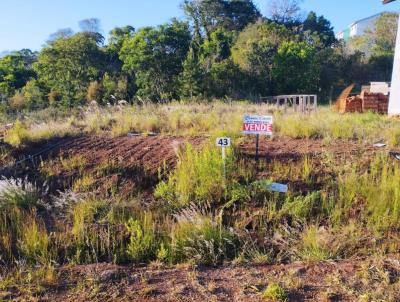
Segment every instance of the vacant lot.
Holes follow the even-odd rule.
[[[172,104],[110,108],[86,107],[71,114],[43,111],[16,120],[10,129],[2,131],[4,138],[0,145],[1,180],[0,185],[0,295],[4,300],[83,301],[266,301],[270,300],[309,301],[398,301],[400,285],[399,238],[400,219],[400,166],[396,157],[400,141],[400,121],[370,113],[340,115],[326,108],[304,115],[282,111],[263,105],[215,102],[207,104]],[[260,138],[260,160],[255,162],[255,137],[241,135],[241,121],[244,114],[274,115],[274,138]],[[232,137],[233,146],[227,150],[225,175],[220,151],[215,145],[215,138],[222,135]],[[288,184],[287,194],[268,191],[272,182]],[[380,141],[384,146],[373,146]]]

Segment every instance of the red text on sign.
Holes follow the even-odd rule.
[[[246,123],[243,125],[244,129],[242,130],[247,131],[253,131],[268,132],[272,132],[272,124],[258,123]]]

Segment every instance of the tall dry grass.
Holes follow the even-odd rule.
[[[103,107],[87,108],[72,112],[69,116],[49,111],[33,114],[15,125],[6,135],[6,140],[16,146],[31,141],[37,141],[57,136],[73,135],[83,133],[105,134],[115,136],[125,135],[129,132],[148,133],[152,132],[171,135],[199,135],[208,134],[212,135],[223,134],[235,137],[240,136],[242,119],[244,114],[273,115],[275,122],[274,131],[277,136],[287,136],[295,138],[357,139],[363,141],[374,141],[383,140],[392,146],[400,144],[400,121],[372,113],[354,114],[340,114],[327,107],[319,107],[317,111],[307,114],[294,113],[290,111],[286,112],[273,106],[243,102],[226,103],[218,101],[208,103],[184,103],[174,102],[167,104],[149,104],[141,106],[137,105],[123,107],[101,108]]]

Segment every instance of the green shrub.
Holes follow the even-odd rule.
[[[28,222],[28,221],[34,224],[38,224],[40,220],[36,218],[35,211],[39,206],[38,197],[36,190],[31,184],[16,180],[0,180],[0,256],[0,260],[10,264],[15,260],[19,258],[18,249],[17,245],[27,239],[25,231],[26,229],[33,230]],[[39,260],[35,257],[27,256],[33,260]],[[41,252],[46,253],[42,249]]]
[[[331,212],[332,206],[329,197],[324,195],[319,191],[315,191],[310,193],[305,196],[289,197],[287,199],[283,205],[281,213],[284,214],[288,214],[297,219],[302,220],[307,220],[328,217]]]
[[[144,213],[142,220],[136,220],[132,218],[126,223],[126,227],[130,237],[128,246],[127,247],[127,252],[131,260],[138,262],[147,261],[154,258],[156,250],[156,241],[155,228],[152,217],[151,213]]]
[[[18,147],[25,143],[29,140],[29,134],[27,128],[23,125],[21,121],[17,119],[14,125],[11,129],[7,131],[5,136],[4,141],[8,143],[13,146]]]
[[[45,265],[50,264],[51,260],[53,259],[53,255],[51,255],[50,246],[50,239],[45,228],[43,224],[38,222],[34,214],[30,217],[27,217],[23,224],[23,231],[21,235],[21,239],[19,240],[18,247],[21,254],[21,257],[31,264],[38,264]]]
[[[288,301],[288,296],[286,292],[282,287],[275,283],[270,283],[272,284],[269,284],[266,290],[262,293],[262,297],[266,299],[271,299],[275,301]]]
[[[331,251],[329,249],[323,241],[322,235],[319,234],[318,226],[310,226],[305,229],[302,234],[300,244],[298,248],[298,254],[302,260],[311,261],[319,261],[331,259],[332,257]]]
[[[78,263],[90,263],[104,261],[116,263],[122,262],[126,260],[126,255],[125,233],[121,232],[121,228],[111,223],[108,219],[110,211],[110,206],[107,202],[90,200],[78,202],[73,208],[72,213],[72,218],[73,226],[65,236],[65,248],[67,251],[67,258],[70,257],[74,261]]]
[[[179,157],[176,169],[172,172],[167,181],[163,181],[156,187],[155,196],[167,200],[173,206],[178,208],[187,205],[191,202],[202,204],[207,202],[211,203],[215,203],[221,200],[225,195],[227,185],[224,178],[222,166],[223,164],[220,152],[217,148],[206,146],[200,151],[196,150],[192,146],[188,144],[183,154],[179,154]],[[232,155],[228,153],[227,164],[228,170],[227,175],[229,175],[229,163],[232,159]]]
[[[164,262],[168,262],[170,260],[171,252],[170,247],[163,243],[162,241],[157,251],[157,260],[166,263]]]

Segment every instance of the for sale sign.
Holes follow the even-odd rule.
[[[245,115],[243,119],[243,133],[246,134],[267,135],[272,136],[273,134],[273,117],[271,116],[255,116]]]

